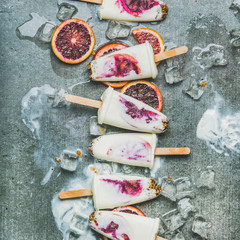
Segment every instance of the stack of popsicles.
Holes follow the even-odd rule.
[[[190,148],[156,148],[157,140],[156,133],[162,133],[167,130],[169,122],[165,115],[146,104],[131,97],[116,91],[109,87],[103,94],[100,101],[85,98],[71,95],[66,95],[66,100],[70,102],[98,108],[98,122],[142,133],[130,133],[114,134],[101,136],[93,140],[90,147],[91,154],[97,158],[118,163],[138,166],[152,168],[155,155],[186,155],[190,153]],[[95,174],[91,189],[84,189],[62,192],[59,195],[60,199],[66,199],[93,195],[94,204],[96,211],[91,214],[89,218],[89,224],[91,228],[109,238],[109,239],[128,240],[149,240],[162,239],[157,234],[159,227],[159,219],[155,219],[121,212],[103,211],[98,211],[101,209],[110,209],[121,206],[125,206],[142,202],[153,199],[160,195],[161,188],[154,179],[145,177],[121,175],[99,175]],[[156,78],[158,71],[155,63],[168,58],[188,52],[186,47],[182,47],[162,53],[154,56],[152,47],[147,41],[146,43],[124,49],[118,51],[99,58],[91,62],[91,79],[95,81],[126,81],[147,78]],[[132,13],[124,4],[129,1],[120,0],[116,1],[108,0],[81,0],[102,4],[99,11],[100,19],[109,19],[135,21],[150,21],[161,20],[167,15],[167,8],[165,4],[159,0],[149,1],[150,5],[145,10],[141,9]],[[132,68],[120,68],[122,62],[130,64]]]

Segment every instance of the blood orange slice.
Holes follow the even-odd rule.
[[[145,215],[142,211],[135,207],[131,206],[122,206],[124,207],[119,207],[112,210],[112,211],[117,212],[123,212],[127,213],[134,214],[142,216],[146,216]],[[104,235],[103,240],[108,240],[108,237],[107,239]]]
[[[113,211],[118,212],[122,212],[138,215],[145,216],[145,215],[142,211],[135,207],[131,206],[122,206],[124,207],[119,207],[112,210]]]
[[[70,19],[63,22],[58,26],[53,35],[52,39],[51,44],[53,51],[58,58],[62,61],[67,63],[74,64],[79,63],[85,60],[92,53],[95,43],[95,39],[94,34],[91,28],[87,23],[82,20],[78,19]]]
[[[157,53],[163,52],[165,51],[164,44],[164,42],[160,34],[157,32],[151,29],[147,28],[140,28],[132,30],[132,32],[137,41],[141,44],[141,43],[145,43],[147,41],[150,43],[153,49],[154,54],[159,54]],[[159,63],[160,62],[156,63],[159,64]]]
[[[159,111],[162,109],[162,103],[163,105],[162,96],[160,91],[157,87],[157,86],[152,83],[147,81],[142,80],[140,81],[134,81],[127,84],[122,88],[120,92],[130,96],[147,104]]]
[[[99,48],[96,52],[93,59],[96,59],[100,57],[114,52],[128,47],[126,44],[120,43],[107,43]],[[114,88],[118,88],[122,87],[128,83],[127,81],[114,82],[110,82],[106,81],[107,82],[101,82],[104,84],[108,86],[110,86]]]

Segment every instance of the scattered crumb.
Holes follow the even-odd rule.
[[[60,158],[56,158],[55,159],[57,162],[61,162],[61,159]]]
[[[78,157],[79,158],[80,158],[82,154],[80,150],[76,150],[78,151],[76,152]]]

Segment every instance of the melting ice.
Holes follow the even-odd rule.
[[[58,228],[63,234],[64,240],[69,240],[72,238],[80,240],[91,239],[95,240],[96,238],[93,232],[88,225],[88,218],[90,214],[94,211],[93,202],[91,197],[82,197],[84,198],[65,200],[63,201],[59,199],[58,194],[55,194],[51,202],[53,215]],[[111,174],[116,173],[117,169],[117,164],[103,164],[97,163],[88,166],[84,169],[81,178],[77,178],[71,179],[65,187],[60,191],[65,191],[81,189],[86,188],[91,188],[93,178],[95,173],[104,174]]]
[[[195,54],[194,60],[198,63],[201,68],[205,69],[210,68],[214,66],[223,66],[227,64],[227,60],[225,58],[225,51],[223,46],[214,44],[210,44],[205,48],[195,47],[194,46],[193,51]]]
[[[21,25],[16,29],[17,35],[19,38],[23,38],[31,40],[35,40],[35,38],[43,42],[50,42],[51,40],[52,35],[56,27],[55,23],[51,21],[49,21],[44,17],[36,13],[30,13],[30,17],[32,18]]]
[[[197,137],[205,141],[206,141],[207,145],[219,153],[227,152],[231,152],[235,154],[240,154],[240,112],[232,113],[225,113],[221,112],[221,108],[224,104],[224,100],[216,93],[215,105],[204,113],[198,124],[197,129]]]

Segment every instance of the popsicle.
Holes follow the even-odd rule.
[[[75,96],[71,95],[66,95],[65,98],[67,101],[75,103],[89,106],[99,108],[98,113],[98,120],[99,124],[103,124],[103,123],[115,126],[121,128],[127,129],[140,132],[161,133],[166,132],[168,125],[168,120],[165,115],[146,104],[142,102],[124,94],[117,92],[110,87],[105,90],[102,96],[102,102],[98,101]]]
[[[110,239],[121,240],[147,240],[164,239],[159,237],[157,239],[157,234],[159,229],[160,221],[158,218],[151,218],[128,213],[121,212],[105,211],[94,211],[89,217],[89,224],[92,229]]]
[[[136,22],[160,21],[166,18],[168,14],[168,8],[166,4],[160,0],[147,0],[149,1],[139,0],[132,1],[126,0],[81,0],[81,1],[94,3],[102,5],[99,9],[99,16],[100,20],[106,19],[107,20],[125,21]]]
[[[158,73],[158,71],[155,63],[165,59],[186,53],[189,49],[185,46],[184,46],[154,55],[152,47],[147,40],[145,43],[122,49],[96,59],[91,62],[91,71],[90,78],[95,81],[125,81],[141,79],[146,78],[151,78],[155,79]]]
[[[115,162],[123,164],[131,165],[143,167],[152,168],[154,163],[154,155],[186,155],[190,153],[190,148],[156,148],[157,140],[156,134],[134,133],[122,133],[120,134],[116,134],[104,135],[97,138],[93,140],[90,147],[90,151],[93,156],[99,159]]]
[[[142,202],[153,199],[160,195],[161,188],[156,182],[153,178],[149,178],[136,176],[120,175],[99,175],[95,174],[92,185],[92,189],[83,189],[63,192],[59,193],[59,199],[66,199],[80,197],[89,196],[93,195],[94,206],[96,210],[103,209],[109,209],[121,206],[125,206],[134,204]]]

